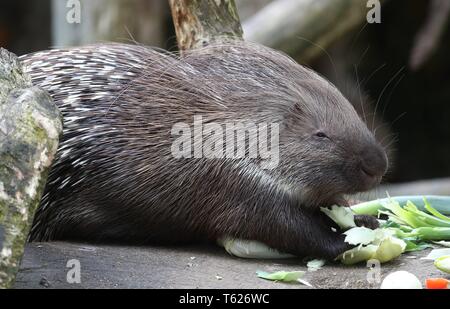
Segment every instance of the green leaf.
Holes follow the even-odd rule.
[[[360,203],[351,207],[355,214],[377,215],[379,210],[385,210],[385,204],[390,202],[393,200],[397,201],[403,207],[408,201],[412,201],[421,211],[425,210],[424,200],[424,196],[428,202],[436,209],[441,213],[445,215],[450,215],[450,196],[439,196],[427,195],[423,196],[419,195],[413,196],[397,196]]]
[[[417,228],[408,233],[405,233],[406,237],[417,237],[421,239],[422,240],[450,240],[450,228],[446,227],[420,227],[422,228]]]
[[[417,227],[450,227],[450,221],[446,221],[424,212],[419,210],[412,202],[408,201],[408,202],[404,209],[408,212],[410,216],[414,216],[418,223],[418,226],[414,226]]]
[[[425,209],[434,216],[445,221],[450,222],[450,218],[442,214],[437,210],[431,206],[431,205],[424,196],[424,199]]]
[[[389,220],[387,221],[379,227],[384,228],[399,228],[403,225],[401,225],[395,222]]]
[[[404,237],[402,238],[397,236],[397,233],[396,235],[394,235],[400,238],[407,243],[407,249],[406,251],[416,251],[421,250],[427,248],[433,248],[433,246],[428,242],[423,241],[418,237]],[[409,249],[411,249],[412,250],[407,250]]]
[[[340,255],[338,258],[342,263],[346,265],[350,265],[369,260],[373,257],[377,250],[378,246],[374,245],[368,245],[366,246],[359,246],[349,250]]]
[[[397,223],[403,222],[414,228],[426,226],[432,227],[433,225],[427,223],[421,218],[412,212],[415,208],[418,211],[412,203],[408,202],[403,209],[398,202],[393,200],[390,202],[385,204],[385,208],[392,212],[394,215],[389,215],[391,220]]]
[[[403,239],[404,242],[405,240],[406,245],[405,252],[407,252],[420,251],[428,248],[432,248],[433,247],[429,244],[425,242],[418,242],[413,240]]]
[[[380,261],[380,263],[384,263],[396,258],[402,254],[405,250],[407,244],[402,240],[394,237],[390,237],[383,240],[378,247],[372,259],[376,259]]]
[[[334,221],[341,229],[346,230],[350,228],[355,227],[356,225],[354,221],[354,214],[350,208],[348,207],[341,207],[336,205],[332,205],[331,209],[323,207],[321,207],[321,211],[324,213]]]
[[[345,242],[346,242],[352,245],[361,245],[359,244],[366,245],[371,243],[375,240],[376,236],[376,232],[373,230],[363,227],[354,227],[350,229],[343,233],[344,234],[346,235]]]
[[[270,273],[262,271],[256,271],[257,276],[264,279],[268,280],[286,282],[293,282],[298,281],[298,279],[302,278],[305,273],[304,271],[294,271],[290,272],[282,271]]]
[[[386,211],[379,211],[379,214],[383,214],[388,216],[389,218],[388,223],[391,222],[394,224],[395,224],[402,227],[407,226],[409,227],[408,223],[403,220],[397,216],[390,212]]]
[[[344,264],[348,265],[357,263],[365,261],[372,259],[376,259],[380,261],[380,263],[384,263],[393,259],[394,259],[403,253],[406,247],[406,243],[400,239],[393,237],[387,237],[382,240],[379,245],[371,244],[364,246],[359,246],[345,252],[337,258]]]

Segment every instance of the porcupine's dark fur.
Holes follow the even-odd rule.
[[[64,134],[31,234],[31,240],[82,239],[101,241],[148,242],[167,243],[189,241],[214,240],[224,235],[261,241],[279,250],[296,254],[332,258],[348,248],[339,232],[333,232],[330,223],[318,209],[342,199],[343,194],[366,190],[378,183],[386,170],[387,160],[384,152],[348,102],[335,87],[315,73],[276,51],[253,43],[232,42],[191,51],[181,58],[145,47],[117,44],[106,44],[41,52],[21,57],[34,83],[50,93],[64,115]],[[176,122],[192,124],[194,115],[202,115],[204,122],[228,123],[243,120],[280,124],[280,163],[274,170],[263,170],[255,159],[175,159],[171,153],[171,129]]]

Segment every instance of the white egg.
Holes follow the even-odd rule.
[[[397,271],[387,275],[381,284],[380,289],[422,289],[422,285],[419,279],[413,274],[409,272],[405,271]]]

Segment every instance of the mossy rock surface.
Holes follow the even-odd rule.
[[[23,250],[35,211],[39,203],[45,184],[48,172],[58,147],[59,138],[62,133],[62,116],[49,95],[41,89],[32,86],[30,77],[24,73],[22,66],[17,57],[4,49],[0,49],[0,288],[7,288],[12,286],[23,254]]]

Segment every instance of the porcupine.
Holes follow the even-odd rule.
[[[313,71],[297,63],[283,53],[254,43],[229,41],[187,52],[180,56],[142,46],[111,43],[39,52],[21,57],[34,83],[49,92],[64,116],[64,135],[32,228],[30,239],[41,241],[67,239],[170,244],[190,242],[213,241],[223,236],[260,241],[281,251],[303,256],[333,258],[349,248],[340,232],[331,228],[332,224],[319,208],[342,202],[345,194],[368,190],[379,183],[387,168],[387,155],[351,105],[333,85]],[[223,123],[249,119],[256,123],[279,123],[279,163],[274,169],[262,169],[257,158],[175,158],[170,150],[174,139],[170,132],[175,123],[192,123],[195,115],[202,115],[204,123],[212,122]],[[376,219],[360,215],[357,219],[359,225],[376,226]]]

